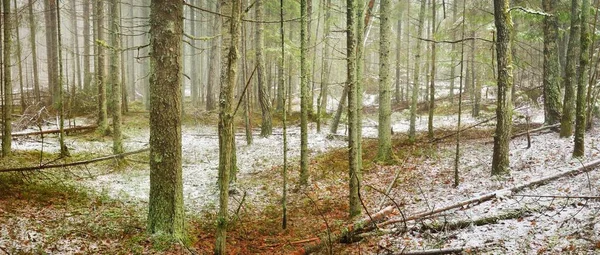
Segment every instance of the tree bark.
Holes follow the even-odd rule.
[[[105,62],[105,50],[103,45],[98,42],[104,42],[104,8],[104,4],[102,0],[96,0],[96,17],[95,32],[97,33],[96,38],[97,41],[96,45],[97,65],[95,69],[96,74],[96,78],[98,99],[98,122],[97,122],[100,132],[106,132],[108,128],[107,100],[106,95],[106,88],[105,77],[106,73]]]
[[[554,15],[544,17],[544,49],[543,53],[544,57],[543,68],[543,88],[545,120],[545,125],[552,125],[560,122],[562,105],[560,99],[560,71],[557,42],[558,38],[558,18],[555,9],[558,2],[557,0],[543,0],[542,4],[545,12]]]
[[[416,130],[415,125],[416,125],[417,105],[419,93],[420,81],[420,68],[421,40],[417,40],[416,49],[414,60],[414,67],[413,84],[411,102],[410,113],[409,136],[409,140],[415,142],[415,134]],[[421,1],[421,5],[419,13],[419,24],[417,28],[418,30],[418,38],[422,38],[423,35],[426,1]]]
[[[347,49],[346,53],[347,57],[347,75],[346,86],[348,89],[348,115],[349,137],[348,150],[349,148],[349,212],[350,218],[361,214],[361,210],[358,192],[359,178],[358,174],[357,139],[358,139],[356,130],[358,125],[356,116],[357,112],[356,83],[357,78],[356,75],[356,47],[357,43],[356,36],[356,13],[357,5],[355,0],[346,0],[347,6],[347,10],[346,19]]]
[[[579,66],[577,80],[576,116],[576,121],[574,143],[574,148],[573,157],[580,157],[584,156],[585,148],[585,143],[584,141],[586,125],[587,90],[588,82],[588,72],[590,52],[589,46],[590,44],[590,35],[588,25],[588,20],[590,4],[590,0],[583,0],[582,2],[580,42],[581,47],[579,56]]]
[[[206,96],[206,110],[211,111],[216,108],[216,103],[214,97],[214,93],[213,89],[215,85],[220,83],[219,78],[220,56],[221,51],[220,47],[221,41],[220,37],[216,37],[211,40],[210,51],[210,60],[207,87]],[[221,18],[214,18],[212,24],[212,29],[213,35],[217,35],[222,32],[221,25]],[[215,10],[216,12],[220,12],[221,7],[220,1],[216,1]]]
[[[153,234],[163,234],[180,241],[184,236],[184,221],[181,149],[182,145],[181,134],[181,92],[180,88],[182,72],[182,58],[181,53],[183,29],[183,2],[175,2],[167,0],[151,0],[150,28],[151,48],[150,60],[151,64],[150,85],[150,191],[148,219],[148,231]]]
[[[392,152],[391,147],[391,94],[390,63],[390,32],[391,34],[390,18],[392,6],[390,0],[381,0],[380,25],[379,69],[379,112],[378,135],[378,150],[377,159],[382,162],[388,161],[391,157]]]
[[[15,23],[15,33],[17,38],[16,43],[17,51],[16,49],[17,57],[17,62],[19,79],[20,91],[20,103],[21,107],[20,111],[22,115],[27,107],[24,89],[24,80],[22,64],[23,64],[22,53],[19,28],[20,28],[20,17],[18,16],[14,19]],[[14,7],[15,13],[19,14],[18,13],[18,8],[17,1],[13,0]]]
[[[112,133],[113,139],[113,154],[119,154],[123,152],[121,127],[122,107],[122,100],[121,67],[120,68],[121,60],[121,49],[120,26],[120,1],[116,0],[110,0],[110,43],[111,47],[110,52],[110,81],[112,88],[112,123],[113,129]]]
[[[2,156],[5,157],[10,156],[11,152],[12,139],[11,135],[12,131],[12,103],[12,90],[11,59],[11,43],[12,21],[12,15],[10,7],[10,0],[2,0],[3,14],[3,27],[4,44],[2,48],[3,52],[3,70],[4,100],[2,109],[3,115],[3,124],[2,147]]]
[[[264,25],[261,23],[256,23],[255,26],[256,61],[257,61],[257,76],[259,100],[262,115],[261,136],[265,137],[269,137],[272,133],[271,103],[270,95],[269,95],[267,87],[267,81],[265,71],[265,58],[263,50],[264,50]],[[263,16],[263,0],[257,0],[254,8],[256,8],[255,13],[255,20],[262,20]]]
[[[494,142],[492,166],[492,175],[500,175],[509,173],[509,146],[512,124],[512,107],[511,93],[513,80],[512,73],[513,69],[512,62],[511,46],[512,28],[512,21],[509,10],[509,0],[494,0],[494,15],[497,34],[496,50],[497,54],[497,65],[498,69],[497,84],[498,88],[497,97],[496,120],[497,120]]]
[[[34,19],[33,8],[33,4],[34,4],[33,0],[28,0],[28,14],[30,34],[29,39],[30,46],[32,55],[33,75],[34,91],[34,95],[36,102],[41,102],[41,97],[39,79],[37,54],[36,33],[36,27]]]
[[[565,91],[564,93],[563,108],[561,123],[560,137],[570,137],[573,132],[573,126],[575,111],[574,107],[576,94],[575,88],[576,80],[576,59],[579,49],[579,37],[581,24],[579,15],[581,11],[579,4],[581,0],[571,0],[571,25],[569,34],[569,38],[565,71],[564,85]]]
[[[433,123],[435,103],[435,89],[436,67],[436,43],[432,43],[431,48],[431,69],[430,76],[429,95],[428,132],[428,136],[431,140],[434,136]],[[436,0],[432,0],[431,36],[436,41],[436,18],[437,14],[436,9]]]
[[[56,18],[57,12],[57,3],[53,0],[44,0],[45,8],[44,14],[45,18],[46,34],[47,58],[47,62],[48,84],[49,88],[52,98],[52,103],[56,105],[58,103],[59,91],[59,86],[58,82],[59,77],[58,68],[58,56],[57,52],[58,48],[57,43],[57,22]]]

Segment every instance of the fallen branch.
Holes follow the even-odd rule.
[[[16,132],[11,134],[12,137],[27,136],[42,135],[49,134],[60,133],[60,129],[54,129],[52,130],[47,130],[28,132]],[[97,128],[97,126],[93,125],[95,126],[80,126],[68,128],[65,128],[64,131],[66,133],[70,132],[81,131],[92,130]]]
[[[400,254],[407,255],[434,255],[449,254],[462,253],[462,252],[465,248],[460,247],[458,248],[453,248],[435,249],[429,250],[415,251],[411,251],[403,252]]]
[[[458,133],[468,130],[486,123],[496,119],[496,116],[495,116],[493,117],[492,117],[474,124],[470,126],[464,128],[457,132],[454,132],[445,136],[437,138],[435,138],[430,142],[432,143],[440,141],[454,136]]]
[[[35,171],[54,168],[61,168],[73,166],[82,165],[103,161],[120,158],[127,156],[142,153],[150,150],[146,148],[142,149],[125,153],[106,156],[93,159],[73,162],[67,163],[48,165],[35,166],[29,167],[14,168],[8,169],[0,169],[0,173],[13,172],[18,172]]]
[[[462,229],[472,226],[480,226],[499,223],[499,221],[520,218],[528,215],[535,212],[541,211],[541,209],[534,209],[524,208],[526,209],[510,210],[507,212],[486,217],[479,218],[475,219],[456,221],[452,222],[436,223],[428,225],[424,225],[418,229],[421,231],[429,230],[434,232],[449,231],[455,230]]]
[[[502,196],[509,196],[513,193],[518,192],[530,187],[542,185],[542,184],[570,175],[576,175],[594,170],[594,168],[600,165],[600,160],[595,160],[574,169],[570,170],[550,176],[542,178],[510,188],[500,190],[480,196],[466,200],[434,210],[417,214],[410,216],[405,219],[391,219],[385,222],[378,224],[378,227],[382,227],[391,224],[400,223],[404,223],[408,221],[418,220],[428,216],[439,214],[439,213],[474,204],[479,204],[496,198]],[[373,229],[364,229],[368,231]]]

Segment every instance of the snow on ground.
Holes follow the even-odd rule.
[[[492,224],[481,226],[472,226],[462,230],[426,234],[413,232],[400,236],[388,235],[380,240],[379,244],[387,249],[398,250],[414,250],[438,247],[478,247],[484,249],[477,254],[561,254],[577,247],[575,254],[584,254],[600,242],[600,221],[597,217],[600,210],[600,203],[596,200],[553,198],[527,198],[520,195],[600,196],[600,174],[597,170],[589,173],[555,180],[545,185],[525,190],[502,199],[446,213],[438,223],[472,219],[501,214],[517,209],[532,209],[541,210],[520,218],[502,221],[498,224]],[[511,175],[507,177],[495,178],[490,177],[492,150],[491,138],[483,141],[461,144],[460,179],[461,183],[458,188],[452,188],[454,145],[443,145],[437,155],[417,161],[415,167],[422,168],[417,175],[419,187],[411,189],[418,198],[407,197],[401,193],[411,187],[400,187],[393,193],[398,201],[408,201],[403,213],[410,215],[439,208],[495,191],[516,186],[572,169],[599,157],[600,132],[594,130],[586,133],[586,157],[580,160],[572,158],[573,138],[559,138],[555,132],[532,136],[532,148],[526,149],[527,142],[525,137],[513,139],[510,148]]]
[[[218,139],[216,128],[203,126],[199,127],[186,127],[182,128],[183,151],[183,175],[184,201],[188,209],[197,211],[217,204],[218,200],[217,180],[218,174]],[[239,170],[238,178],[268,169],[273,166],[282,165],[283,151],[281,129],[274,129],[274,134],[268,138],[264,138],[255,134],[253,144],[247,145],[244,136],[237,136],[236,142],[237,146],[237,158]],[[149,195],[149,185],[148,166],[144,166],[143,171],[125,172],[111,174],[100,176],[93,180],[88,181],[87,184],[97,189],[106,191],[109,195],[122,199],[133,199],[147,202]],[[344,146],[345,142],[338,140],[331,140],[311,129],[308,147],[313,154]],[[296,127],[288,128],[288,155],[292,164],[300,153],[300,130]],[[145,131],[139,135],[127,139],[124,143],[127,152],[144,147],[144,141],[148,141],[149,133]],[[249,187],[248,199],[252,199],[254,192],[259,192],[259,187]]]

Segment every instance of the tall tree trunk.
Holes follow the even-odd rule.
[[[37,56],[36,32],[36,25],[34,19],[33,8],[33,4],[34,4],[33,0],[28,0],[28,14],[30,34],[29,39],[32,57],[32,62],[33,68],[32,66],[34,89],[34,96],[36,102],[40,102],[41,98],[38,69]]]
[[[211,40],[210,51],[210,59],[209,70],[206,95],[206,110],[211,111],[216,108],[216,103],[214,99],[214,93],[213,89],[215,85],[220,83],[218,74],[220,65],[219,63],[220,59],[220,54],[221,50],[219,46],[220,46],[221,41],[220,37],[216,37]],[[212,24],[212,29],[213,35],[218,35],[221,31],[221,20],[218,18],[214,18]],[[216,1],[215,9],[216,13],[220,11],[220,5],[219,1]]]
[[[182,58],[181,53],[183,29],[183,2],[175,2],[168,0],[152,0],[151,5],[150,27],[151,49],[150,60],[152,69],[150,76],[150,107],[150,193],[148,217],[148,231],[153,234],[160,233],[167,235],[178,241],[184,238],[184,218],[181,149],[182,145],[181,134],[181,92],[180,87],[182,74]]]
[[[404,95],[403,89],[401,85],[401,53],[402,49],[401,44],[402,36],[402,18],[404,12],[400,11],[398,21],[397,19],[396,49],[395,78],[396,76],[395,83],[395,103],[398,104],[401,102]]]
[[[96,80],[98,92],[98,126],[101,133],[107,131],[108,127],[107,102],[106,94],[105,73],[106,75],[105,66],[105,50],[103,45],[97,43],[96,45],[97,65],[95,69],[96,71]],[[96,26],[95,30],[97,34],[95,39],[100,42],[104,41],[104,8],[104,4],[102,0],[96,0]]]
[[[283,164],[282,177],[283,181],[282,194],[282,228],[285,229],[287,228],[287,150],[287,129],[285,103],[285,97],[281,96],[282,103],[283,107],[281,109],[282,113],[283,153]],[[279,80],[278,91],[281,90],[281,95],[285,95],[285,79],[283,75],[283,71],[285,67],[285,44],[284,21],[284,10],[283,0],[279,0],[280,7],[279,12],[280,23],[279,30],[281,39],[280,44],[281,53],[280,66]],[[278,106],[280,105],[278,102]]]
[[[417,43],[414,58],[414,67],[413,84],[411,101],[410,114],[409,140],[414,141],[416,132],[415,125],[416,125],[417,105],[419,92],[420,82],[419,75],[420,77],[420,64],[421,44],[421,40],[417,40]],[[417,28],[418,30],[418,38],[422,38],[423,35],[425,14],[426,1],[421,1],[421,4],[419,14],[419,24]]]
[[[231,169],[236,166],[233,161],[234,131],[233,115],[234,111],[233,105],[234,101],[234,92],[237,79],[238,55],[238,48],[240,39],[241,27],[240,29],[241,17],[240,9],[241,7],[241,0],[232,0],[227,2],[229,6],[223,9],[230,9],[229,32],[229,38],[224,38],[223,42],[226,44],[227,63],[223,67],[221,71],[221,90],[219,98],[219,103],[220,107],[218,128],[219,132],[219,208],[217,224],[216,237],[215,254],[226,254],[226,233],[228,222],[229,179]]]
[[[586,103],[587,95],[586,95],[588,83],[588,72],[590,53],[589,54],[590,36],[588,25],[588,20],[590,5],[590,0],[582,0],[581,31],[581,35],[580,40],[581,48],[580,52],[577,86],[576,113],[576,121],[574,143],[574,148],[573,157],[580,157],[584,156],[585,148],[585,143],[584,141],[586,125],[586,109],[587,105]]]
[[[261,136],[265,137],[269,137],[272,133],[271,103],[270,96],[267,89],[267,81],[265,71],[265,58],[263,50],[264,50],[264,25],[261,23],[255,23],[255,35],[257,70],[258,93],[262,116]],[[255,20],[262,20],[263,16],[263,0],[256,0]]]
[[[349,141],[348,145],[349,151],[349,212],[350,218],[361,214],[361,210],[358,191],[359,191],[358,161],[357,152],[357,124],[357,96],[356,83],[357,79],[356,74],[356,48],[357,44],[356,33],[356,15],[357,5],[355,0],[346,0],[347,6],[346,23],[347,45],[347,49],[346,53],[347,57],[347,75],[346,86],[348,89],[348,111]]]
[[[380,26],[379,69],[379,112],[378,135],[378,150],[377,159],[380,161],[385,162],[391,159],[391,96],[390,63],[390,35],[391,31],[390,23],[391,5],[390,0],[381,0]]]
[[[47,57],[47,62],[48,84],[49,88],[52,98],[52,103],[56,105],[58,102],[59,93],[58,76],[59,76],[58,69],[57,42],[57,31],[56,22],[57,5],[54,0],[44,0],[45,6],[44,17],[45,15],[46,35]]]
[[[27,106],[26,103],[26,98],[24,90],[24,85],[23,67],[22,50],[21,45],[19,27],[20,29],[20,18],[18,14],[18,8],[17,1],[13,0],[14,7],[15,13],[17,17],[14,19],[15,23],[16,43],[17,51],[16,49],[17,57],[17,63],[19,79],[20,91],[20,96],[21,114],[23,114]]]
[[[561,115],[560,84],[560,72],[557,43],[558,37],[558,18],[556,15],[555,9],[558,2],[557,0],[543,0],[542,3],[545,12],[554,15],[552,16],[544,16],[544,44],[543,81],[543,88],[545,120],[545,125],[552,125],[560,122]]]
[[[201,55],[197,55],[197,50],[196,50],[198,43],[194,40],[190,40],[190,53],[191,57],[190,64],[191,80],[190,84],[191,96],[191,105],[195,107],[199,105],[199,90],[200,84],[199,73],[201,69],[198,66],[198,59],[202,57]],[[190,20],[189,19],[190,32],[192,36],[197,37],[197,22],[196,11],[192,8],[188,8],[189,12],[188,16]],[[191,3],[195,4],[193,0]]]
[[[71,0],[71,5],[72,13],[71,17],[72,27],[72,32],[74,35],[73,40],[74,45],[73,54],[75,58],[75,62],[76,68],[72,69],[75,73],[77,84],[77,89],[83,89],[83,84],[81,74],[81,63],[79,45],[79,29],[77,19],[78,21],[76,2],[76,0]]]
[[[406,78],[405,97],[405,101],[409,102],[408,101],[408,97],[410,88],[410,71],[409,69],[411,61],[410,44],[410,39],[411,17],[411,13],[410,9],[411,5],[410,2],[407,2],[407,6],[406,25],[405,23],[406,30],[405,34],[406,42]]]
[[[455,54],[456,52],[456,45],[454,42],[452,45],[451,43],[450,62],[450,82],[449,95],[451,104],[455,103],[454,102],[454,96],[456,69],[456,64],[455,66],[456,58]],[[457,15],[458,7],[457,0],[455,0],[452,9],[452,23],[455,23],[457,19]],[[457,39],[456,33],[456,29],[453,29],[451,33],[453,41]]]
[[[55,14],[54,19],[56,22],[54,25],[55,29],[54,29],[56,41],[56,53],[58,57],[57,62],[57,73],[58,79],[56,92],[58,93],[58,106],[60,118],[59,121],[59,131],[60,157],[65,157],[69,156],[68,148],[65,144],[64,120],[65,114],[64,92],[63,85],[63,72],[62,49],[62,40],[60,10],[58,9],[59,5],[59,0],[50,0],[48,1],[56,6],[54,14]]]
[[[512,123],[512,109],[511,92],[513,80],[512,73],[513,68],[512,61],[511,47],[512,27],[512,20],[510,15],[509,4],[509,0],[494,0],[494,13],[497,36],[496,48],[498,73],[497,80],[498,89],[497,96],[496,121],[497,120],[494,142],[492,166],[492,175],[508,174],[509,170],[509,146]]]
[[[308,90],[308,65],[307,61],[308,49],[308,39],[309,35],[308,26],[308,20],[307,1],[311,0],[300,0],[301,16],[301,30],[300,34],[301,40],[300,67],[300,80],[301,118],[301,144],[300,175],[300,184],[305,186],[308,182],[308,150],[307,146],[308,142],[308,129],[307,125],[308,121],[309,102],[313,100],[309,99],[310,94]]]
[[[473,117],[478,117],[480,112],[481,92],[481,84],[477,81],[478,75],[478,70],[477,65],[475,62],[476,48],[475,44],[475,40],[470,40],[471,48],[471,61],[470,59],[471,67],[470,69],[471,75],[470,74],[471,79],[472,97],[473,101],[472,114]],[[471,30],[471,37],[474,38],[477,36],[475,30]]]
[[[323,49],[321,73],[321,83],[319,96],[318,100],[317,119],[317,132],[320,132],[321,128],[321,120],[324,115],[325,117],[327,113],[328,95],[329,94],[328,89],[329,77],[331,69],[331,65],[329,60],[331,52],[329,45],[329,41],[331,26],[331,12],[330,8],[331,4],[331,0],[324,0],[324,4],[323,8],[325,9],[324,25],[323,40]]]
[[[83,88],[86,93],[91,93],[91,79],[92,81],[90,66],[91,51],[90,48],[90,21],[89,23],[90,15],[90,0],[83,0],[83,20],[84,18],[83,27],[83,77],[84,75],[83,82]]]
[[[110,43],[111,47],[110,54],[110,81],[112,88],[112,104],[113,108],[112,113],[113,130],[112,134],[113,138],[113,154],[121,154],[123,151],[121,127],[122,104],[121,71],[120,65],[121,61],[121,49],[120,26],[120,1],[116,0],[111,0],[110,2],[111,8],[110,17]]]
[[[581,24],[580,21],[580,15],[581,9],[579,5],[580,0],[571,0],[571,26],[569,34],[569,38],[565,71],[564,86],[565,90],[564,95],[562,116],[561,123],[560,137],[570,137],[573,132],[573,126],[575,111],[575,101],[576,93],[575,89],[576,83],[576,60],[579,49],[579,37]]]
[[[436,43],[432,43],[431,48],[431,71],[430,75],[429,96],[429,101],[428,132],[428,136],[431,140],[434,136],[433,123],[435,103],[435,89],[436,67]],[[432,7],[431,30],[431,35],[434,40],[436,40],[436,18],[437,14],[436,9],[436,0],[432,0]]]
[[[3,14],[3,27],[4,44],[2,48],[3,52],[3,81],[4,89],[3,116],[2,154],[3,157],[10,156],[11,152],[12,130],[11,123],[12,125],[12,106],[13,102],[12,97],[12,79],[10,62],[11,64],[11,43],[12,21],[12,15],[10,7],[10,0],[2,0]]]

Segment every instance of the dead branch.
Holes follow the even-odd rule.
[[[19,132],[11,133],[12,137],[27,136],[41,135],[48,134],[60,133],[60,129],[54,129],[52,130],[47,130],[28,132]],[[63,129],[66,133],[70,132],[83,131],[92,130],[97,128],[98,127],[94,125],[92,126],[80,126],[68,128]]]
[[[8,169],[0,169],[0,173],[13,172],[18,172],[35,171],[54,168],[61,168],[73,166],[84,165],[97,162],[109,160],[114,159],[122,158],[126,156],[137,154],[149,151],[149,147],[144,149],[123,153],[106,156],[93,159],[73,162],[67,163],[48,165],[35,166],[29,167],[14,168]]]
[[[407,255],[434,255],[449,254],[453,254],[460,253],[465,249],[461,247],[457,247],[459,248],[453,248],[435,249],[429,250],[415,251],[411,251],[403,252],[400,254]]]

